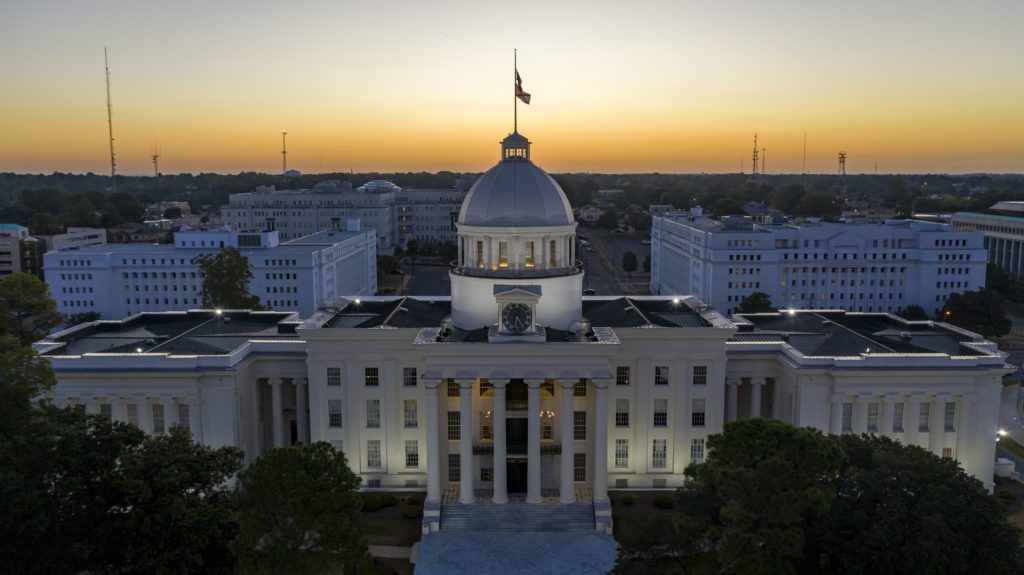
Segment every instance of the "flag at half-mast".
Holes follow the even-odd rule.
[[[530,104],[531,95],[523,90],[522,85],[522,81],[516,69],[515,76],[515,96],[526,104]]]

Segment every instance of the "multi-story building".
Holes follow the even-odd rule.
[[[952,216],[951,225],[958,230],[971,231],[980,231],[984,236],[984,246],[988,253],[988,262],[997,266],[1007,273],[1017,277],[1024,276],[1024,219],[1021,215],[1024,211],[1024,202],[1006,201],[994,204],[990,209],[1000,211],[1005,214],[989,214],[970,212],[957,212]]]
[[[19,224],[0,224],[0,277],[18,272],[29,273],[42,279],[42,257],[45,250],[45,244],[38,239],[29,235],[29,229]]]
[[[503,141],[502,162],[479,178],[458,216],[459,258],[451,272],[451,297],[353,297],[322,309],[304,320],[279,312],[203,311],[147,313],[120,321],[93,322],[51,336],[36,345],[58,374],[53,398],[162,434],[173,424],[188,428],[204,444],[238,446],[250,461],[270,447],[323,439],[343,451],[366,488],[425,490],[424,531],[446,530],[455,513],[474,522],[474,508],[492,517],[498,510],[531,507],[552,522],[611,532],[609,489],[671,489],[684,484],[684,468],[705,458],[708,437],[739,417],[768,417],[830,433],[867,433],[888,436],[956,461],[991,489],[1002,375],[1011,370],[994,344],[975,334],[937,322],[909,322],[888,314],[809,310],[727,317],[693,296],[582,297],[582,270],[573,252],[576,223],[561,188],[530,161],[527,139],[514,133]]]
[[[403,245],[409,240],[455,242],[455,220],[460,206],[467,193],[465,189],[403,189],[388,181],[374,180],[354,189],[349,182],[328,181],[317,184],[313,189],[277,190],[270,186],[256,188],[256,192],[230,195],[229,205],[221,208],[222,222],[238,229],[278,230],[283,240],[302,236],[326,229],[343,229],[347,220],[359,219],[363,228],[377,231],[378,251],[389,252],[397,245]]]
[[[891,220],[882,225],[839,224],[808,222],[800,224],[760,225],[744,217],[727,217],[719,221],[700,216],[682,214],[674,217],[655,217],[652,224],[651,290],[655,295],[692,294],[730,315],[746,295],[756,292],[767,293],[776,307],[786,309],[845,309],[850,311],[894,313],[912,304],[920,306],[929,314],[938,314],[950,294],[983,288],[985,281],[986,254],[981,232],[960,231],[943,224],[910,220]]]
[[[306,317],[321,304],[343,295],[373,295],[376,291],[376,252],[374,231],[358,231],[358,222],[352,222],[352,231],[323,231],[280,244],[277,232],[242,232],[227,230],[185,230],[174,233],[174,244],[103,244],[47,253],[44,258],[47,279],[59,311],[66,315],[94,312],[105,318],[119,318],[142,312],[201,308],[202,274],[196,262],[198,257],[229,247],[237,248],[249,261],[252,276],[249,292],[260,297],[261,303],[274,309],[294,310]]]
[[[101,228],[69,227],[64,234],[60,234],[49,236],[36,236],[45,242],[46,251],[63,250],[78,248],[86,246],[103,244],[107,242],[107,229]]]

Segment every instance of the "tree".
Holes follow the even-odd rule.
[[[928,313],[920,306],[915,304],[911,304],[900,310],[895,314],[904,319],[911,321],[922,321],[928,319]]]
[[[0,336],[0,446],[13,435],[24,429],[32,409],[38,402],[43,401],[56,382],[48,359],[41,357],[28,347],[21,346],[19,341],[10,336]]]
[[[393,256],[379,255],[377,257],[377,273],[379,277],[385,275],[391,271],[399,268],[399,259]]]
[[[740,215],[744,214],[742,205],[732,198],[727,197],[716,200],[712,206],[711,210],[714,215],[719,218],[730,215]]]
[[[754,292],[742,298],[739,305],[736,310],[737,313],[768,313],[777,311],[771,302],[770,295],[764,292]]]
[[[828,515],[823,522],[823,553],[828,559],[827,572],[896,574],[917,573],[1010,574],[1024,572],[1019,530],[1008,522],[1002,504],[987,493],[981,482],[967,474],[953,458],[941,458],[916,446],[906,446],[886,437],[847,434],[837,439],[848,459],[840,472],[836,498]]]
[[[70,227],[96,227],[99,222],[94,205],[85,198],[72,205],[66,214],[66,225]]]
[[[58,217],[48,212],[38,212],[34,214],[30,228],[33,235],[54,235],[62,233],[64,230]]]
[[[811,217],[822,217],[837,216],[839,213],[839,209],[835,202],[834,197],[828,194],[817,192],[812,192],[804,195],[793,209],[791,214],[795,215]]]
[[[997,292],[1009,301],[1020,303],[1024,303],[1024,282],[1018,277],[1012,276],[995,264],[988,263],[986,271],[986,289],[990,289]]]
[[[807,192],[801,184],[792,184],[785,187],[773,191],[770,196],[770,200],[773,207],[781,211],[785,214],[792,214],[794,209],[798,204]]]
[[[993,290],[983,289],[981,290],[950,294],[942,310],[940,319],[947,322],[979,334],[987,338],[1003,335],[1010,331],[1011,323],[1006,317],[1003,298]]]
[[[130,222],[139,222],[143,221],[145,214],[145,206],[133,195],[123,192],[115,192],[110,195],[108,201],[116,210],[123,219]]]
[[[203,275],[201,295],[204,307],[228,309],[263,309],[258,296],[250,294],[248,290],[252,274],[248,259],[235,248],[224,248],[214,255],[206,254],[198,258],[197,262]]]
[[[30,274],[18,272],[4,277],[0,281],[0,308],[3,312],[4,322],[4,332],[16,337],[22,345],[28,345],[42,338],[54,328],[61,324],[62,317],[56,310],[56,304],[50,295],[49,288],[42,280]]]
[[[605,209],[599,217],[596,223],[598,227],[609,230],[617,229],[618,225],[618,217],[616,211],[609,209]]]
[[[101,314],[97,312],[83,312],[66,316],[64,325],[68,328],[76,326],[85,323],[96,321],[101,319]]]
[[[637,255],[632,251],[628,250],[623,254],[622,261],[622,269],[630,276],[637,268],[638,260]]]
[[[334,450],[327,442],[318,442],[311,445],[298,445],[271,450],[238,474],[239,533],[234,548],[244,572],[263,573],[310,573],[331,571],[340,564],[346,574],[364,572],[370,569],[367,541],[357,525],[361,510],[360,480],[349,467],[344,454]]]
[[[182,217],[182,209],[179,207],[170,207],[165,210],[163,214],[163,218],[168,219],[174,219]]]

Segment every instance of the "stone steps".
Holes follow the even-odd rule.
[[[502,505],[496,505],[491,503],[455,504],[444,504],[441,510],[440,531],[461,531],[465,532],[480,531],[526,532],[595,531],[595,517],[593,504],[589,502],[580,502],[569,504],[530,504],[514,502]]]

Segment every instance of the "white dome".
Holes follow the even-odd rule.
[[[503,139],[503,158],[501,162],[482,175],[471,188],[461,207],[458,224],[470,226],[505,227],[530,227],[571,225],[574,221],[571,207],[563,191],[553,178],[529,161],[529,142],[521,134],[515,133]]]

